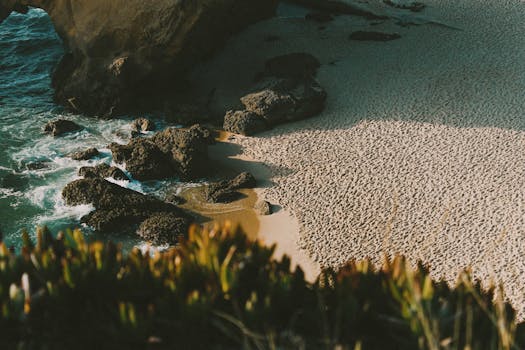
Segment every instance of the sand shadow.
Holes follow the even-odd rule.
[[[274,186],[274,182],[270,180],[270,174],[279,174],[283,176],[287,176],[295,173],[292,169],[274,164],[268,164],[261,162],[248,159],[244,156],[242,146],[237,143],[218,141],[209,147],[209,156],[215,170],[215,174],[220,177],[232,177],[243,171],[251,172],[257,178],[257,188],[266,188]]]
[[[239,107],[239,98],[251,90],[255,77],[263,70],[265,59],[293,52],[307,52],[317,57],[321,63],[317,78],[328,94],[326,107],[320,116],[292,123],[280,125],[255,137],[261,138],[274,137],[311,128],[318,130],[331,130],[351,127],[362,121],[401,121],[437,124],[461,128],[492,127],[525,131],[525,118],[521,118],[525,90],[520,82],[525,80],[525,65],[512,59],[512,53],[525,42],[516,43],[515,35],[499,23],[483,19],[476,25],[481,28],[485,23],[489,30],[476,32],[470,28],[460,31],[444,25],[441,21],[446,21],[444,9],[432,8],[424,9],[424,15],[437,20],[422,25],[402,26],[394,18],[381,23],[353,16],[339,16],[322,26],[327,27],[320,31],[318,23],[300,18],[274,18],[254,25],[231,39],[223,50],[211,60],[198,65],[191,75],[194,86],[205,91],[214,88],[216,93],[211,105],[217,115]],[[386,42],[350,41],[349,34],[357,30],[364,30],[399,33],[402,38]],[[483,39],[487,46],[480,45],[478,35],[484,34]],[[501,35],[508,35],[512,40],[501,40]],[[462,16],[468,19],[468,10]]]

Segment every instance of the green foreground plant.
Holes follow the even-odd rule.
[[[413,269],[402,257],[387,259],[381,269],[375,269],[369,261],[350,262],[337,271],[325,269],[315,283],[307,283],[300,268],[291,269],[289,258],[273,259],[274,248],[249,239],[239,230],[226,226],[207,231],[193,226],[188,237],[178,247],[162,253],[148,254],[135,249],[127,253],[113,243],[87,242],[80,231],[67,232],[54,238],[46,229],[38,229],[36,245],[24,233],[22,250],[17,255],[0,242],[0,348],[15,349],[136,349],[463,349],[519,349],[525,344],[523,326],[515,323],[515,312],[503,299],[503,291],[483,291],[470,277],[468,271],[461,272],[456,287],[450,288],[446,283],[432,281],[426,268],[420,265]]]

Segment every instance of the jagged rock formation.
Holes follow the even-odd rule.
[[[314,78],[321,63],[312,55],[305,53],[293,53],[268,59],[265,65],[265,70],[256,77],[258,81],[252,92],[240,98],[240,102],[245,106],[243,110],[230,110],[225,114],[223,126],[224,130],[249,136],[269,129],[275,125],[307,118],[320,113],[324,108],[327,95],[325,91]]]
[[[198,125],[187,128],[169,128],[157,133],[150,138],[135,138],[126,145],[113,143],[108,146],[112,152],[114,161],[121,164],[125,162],[127,171],[137,180],[156,180],[178,176],[182,180],[191,180],[203,176],[209,168],[208,155],[208,145],[213,142],[210,131]]]
[[[62,196],[68,205],[92,204],[96,209],[80,220],[100,232],[129,232],[138,228],[137,234],[143,238],[155,244],[175,244],[180,237],[186,234],[191,220],[189,215],[176,206],[158,199],[117,185],[100,178],[89,178],[76,180],[70,183],[63,189]]]
[[[27,12],[28,6],[42,8],[49,14],[58,34],[63,41],[67,52],[57,67],[52,78],[56,101],[83,113],[109,116],[125,111],[167,90],[172,92],[176,85],[184,80],[184,74],[193,63],[208,56],[216,49],[233,33],[254,22],[272,16],[278,0],[154,0],[146,2],[137,0],[0,0],[0,22],[13,11]]]
[[[72,121],[63,119],[59,119],[57,120],[51,121],[46,124],[43,129],[44,133],[49,134],[55,137],[64,135],[65,134],[78,131],[82,129],[82,126],[79,125]]]
[[[76,152],[69,155],[71,159],[80,161],[83,160],[88,160],[93,158],[99,155],[100,154],[98,150],[97,149],[92,147],[85,150]]]
[[[93,167],[86,166],[88,167],[81,167],[78,172],[78,175],[87,178],[101,178],[103,179],[108,178],[112,178],[118,180],[128,181],[130,180],[126,174],[120,169],[116,167],[110,165],[103,163]]]

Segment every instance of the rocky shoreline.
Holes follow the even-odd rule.
[[[198,214],[180,207],[185,201],[178,197],[161,199],[126,188],[108,180],[129,181],[133,179],[143,181],[176,178],[182,181],[197,180],[208,177],[213,178],[212,172],[217,171],[210,163],[208,156],[208,146],[214,142],[211,131],[199,125],[186,128],[168,128],[158,132],[149,137],[134,137],[126,146],[114,143],[108,146],[112,153],[113,161],[124,166],[125,171],[118,167],[103,163],[95,166],[79,168],[78,175],[83,177],[70,183],[62,190],[62,196],[66,204],[72,206],[91,204],[95,209],[80,219],[81,222],[101,233],[116,232],[131,234],[135,233],[144,240],[155,245],[176,244],[179,237],[185,236],[191,223],[197,222]],[[256,180],[252,175],[245,172],[230,180],[224,180],[208,184],[203,191],[205,200],[211,203],[228,202],[240,199],[238,190],[256,187]],[[143,118],[133,122],[132,126],[152,124]],[[96,154],[92,149],[76,154],[83,156]]]
[[[78,168],[79,178],[68,184],[62,191],[63,200],[68,206],[92,205],[94,210],[81,218],[80,222],[101,233],[118,232],[137,235],[146,241],[156,245],[175,244],[193,222],[201,222],[200,213],[191,211],[191,206],[202,200],[208,203],[207,208],[242,202],[242,207],[260,215],[269,215],[273,211],[271,203],[255,200],[243,201],[243,198],[257,198],[246,191],[257,186],[255,178],[246,172],[217,177],[216,173],[224,173],[224,169],[218,169],[210,165],[209,148],[214,142],[215,125],[170,126],[170,116],[166,115],[167,127],[160,128],[150,119],[141,117],[131,122],[131,137],[126,144],[112,143],[106,147],[111,153],[111,163],[104,162]],[[321,63],[311,54],[297,52],[269,58],[258,72],[254,72],[253,84],[245,86],[246,95],[238,96],[243,108],[228,110],[224,104],[222,117],[216,117],[214,123],[221,125],[226,131],[244,135],[251,135],[270,129],[277,125],[314,116],[324,109],[326,93],[314,77]],[[135,85],[138,81],[129,82],[126,77],[133,70],[150,65],[153,59],[143,52],[150,50],[153,43],[138,42],[132,59],[117,59],[106,65],[112,75],[110,82],[104,77],[98,62],[94,65],[86,55],[95,54],[104,56],[104,52],[124,43],[112,42],[110,46],[87,52],[80,49],[84,45],[96,45],[101,38],[94,35],[88,37],[87,42],[77,43],[78,38],[64,33],[70,23],[62,23],[60,11],[45,1],[23,3],[3,1],[0,6],[23,12],[28,5],[41,7],[50,12],[51,19],[61,23],[56,27],[68,50],[80,50],[84,56],[73,58],[67,53],[54,74],[55,96],[58,102],[65,102],[60,96],[69,91],[81,94],[68,99],[65,106],[76,111],[108,117],[123,112],[124,95],[138,93]],[[200,199],[194,203],[178,195],[173,195],[169,198],[158,198],[121,186],[132,181],[146,182],[166,179],[209,183],[200,190],[202,194],[189,196]],[[42,131],[56,138],[67,136],[73,139],[85,128],[66,118],[48,121]],[[179,112],[177,120],[189,125],[206,117],[199,115],[199,107],[177,102],[173,107]],[[67,155],[74,161],[96,160],[101,154],[97,148],[92,147]],[[264,6],[265,10],[256,15],[244,13],[243,25],[267,17],[276,4],[268,1]],[[179,55],[191,55],[195,58],[202,54],[195,52],[187,54],[182,52],[173,53],[172,64],[179,62]],[[94,93],[90,84],[104,84],[102,95]],[[96,109],[91,108],[95,101],[88,102],[80,95],[89,93],[91,99],[97,99]],[[140,56],[141,61],[132,69],[128,60],[135,60]],[[209,23],[199,23],[200,30],[209,30]],[[194,29],[188,29],[178,37],[190,36]],[[69,83],[67,74],[75,78],[75,88]],[[110,37],[114,34],[112,26],[104,29]],[[191,11],[184,15],[189,22],[193,15]],[[150,71],[145,73],[151,79],[156,73]],[[108,89],[118,88],[118,96]],[[73,63],[66,60],[81,60],[82,63]],[[174,14],[181,10],[175,7]],[[238,23],[232,27],[243,27]],[[259,1],[252,1],[262,7]]]

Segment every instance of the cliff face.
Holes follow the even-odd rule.
[[[42,8],[50,15],[58,34],[62,38],[67,52],[52,75],[56,101],[86,114],[111,115],[125,111],[133,106],[136,101],[171,90],[179,82],[184,80],[184,74],[195,62],[208,56],[216,49],[233,33],[254,22],[272,16],[278,0],[63,0],[0,0],[0,22],[13,11],[24,13],[28,6]]]

